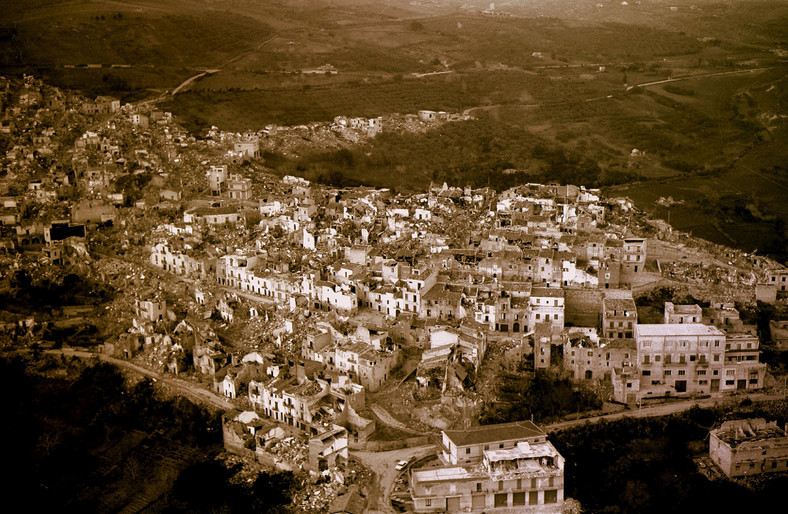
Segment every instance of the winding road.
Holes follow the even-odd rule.
[[[379,405],[371,403],[370,408],[374,413],[384,424],[404,432],[419,436],[428,435],[428,433],[421,432],[411,429],[396,419],[385,409]]]
[[[127,361],[96,353],[68,348],[64,348],[60,350],[46,350],[44,354],[62,355],[87,359],[97,358],[103,362],[110,363],[121,368],[152,379],[173,389],[178,393],[202,405],[215,409],[225,410],[235,408],[234,404],[227,399],[208,390],[197,384],[153,371]]]

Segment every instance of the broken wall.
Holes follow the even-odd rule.
[[[565,288],[565,321],[566,325],[596,327],[601,319],[602,313],[602,299],[604,295],[604,291],[579,288]]]

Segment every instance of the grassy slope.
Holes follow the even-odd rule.
[[[223,12],[147,10],[109,7],[98,4],[59,5],[32,11],[16,21],[0,26],[0,66],[12,71],[32,71],[58,86],[82,90],[89,94],[113,94],[127,100],[141,99],[152,94],[148,90],[163,90],[174,86],[193,73],[192,69],[217,67],[236,56],[255,47],[258,42],[271,34],[271,29],[259,20]],[[78,67],[91,64],[105,65],[105,69],[88,69]],[[132,65],[132,68],[108,68],[112,65]]]

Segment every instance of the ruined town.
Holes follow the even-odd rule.
[[[146,380],[167,397],[182,397],[216,414],[214,431],[224,459],[245,481],[259,472],[293,474],[298,484],[290,505],[293,512],[593,512],[574,497],[579,466],[562,435],[567,429],[675,415],[703,408],[729,409],[775,401],[785,416],[786,373],[780,356],[788,349],[788,268],[770,258],[705,242],[643,213],[627,197],[606,197],[600,190],[577,185],[528,183],[502,191],[434,183],[423,193],[368,187],[331,187],[267,169],[266,155],[297,155],[307,145],[335,148],[393,130],[417,131],[467,118],[468,114],[426,111],[372,118],[337,117],[333,123],[270,127],[255,133],[230,133],[214,128],[201,140],[188,134],[173,115],[150,102],[125,103],[110,97],[88,98],[60,90],[30,76],[0,80],[1,134],[7,140],[0,179],[0,336],[3,352],[56,362],[111,363],[132,380]],[[692,462],[710,481],[743,480],[788,472],[788,433],[763,410],[712,424]],[[152,485],[135,496],[130,512],[142,511],[160,498]],[[141,447],[127,437],[113,449],[116,467]],[[134,480],[144,482],[149,464],[136,464]],[[118,503],[97,511],[124,511]]]

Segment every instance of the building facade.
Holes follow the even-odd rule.
[[[560,512],[564,497],[564,459],[547,439],[546,434],[533,423],[526,421],[481,427],[465,431],[443,431],[442,436],[442,458],[446,466],[415,469],[410,470],[411,491],[415,512],[488,512],[493,511]]]

